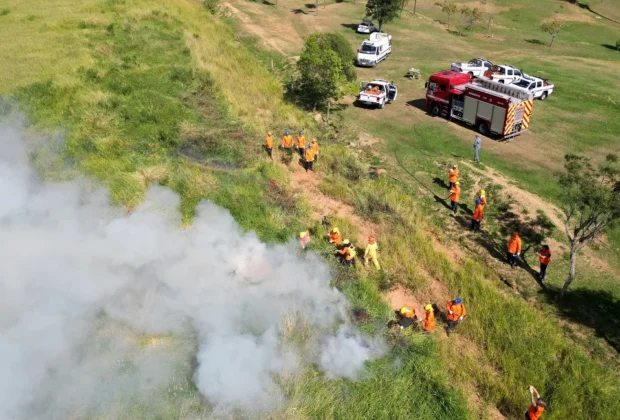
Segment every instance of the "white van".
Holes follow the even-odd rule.
[[[356,64],[359,66],[364,66],[375,67],[377,63],[385,59],[391,52],[391,35],[377,32],[371,34],[369,38],[363,42],[360,48],[357,52]]]

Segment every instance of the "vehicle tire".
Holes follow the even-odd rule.
[[[439,116],[440,114],[440,108],[439,104],[433,104],[431,108],[431,114],[435,116]]]
[[[380,105],[379,103],[379,109],[383,109],[385,105],[385,103],[381,103]]]
[[[377,61],[375,61],[372,65],[372,66],[374,69],[377,65]]]
[[[487,123],[485,122],[479,122],[477,126],[477,130],[480,134],[487,135],[489,134],[489,128]]]
[[[544,91],[540,98],[541,101],[544,101],[548,96],[548,92],[545,91],[545,93]]]

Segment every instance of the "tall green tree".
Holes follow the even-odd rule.
[[[562,210],[564,214],[564,230],[570,246],[570,263],[568,277],[561,290],[559,298],[562,298],[575,278],[577,253],[583,247],[620,219],[620,178],[617,166],[618,160],[617,155],[608,155],[603,165],[596,168],[584,157],[573,155],[565,155],[565,172],[558,179],[563,192],[562,197]]]
[[[315,110],[317,106],[323,105],[330,99],[339,99],[342,95],[343,87],[347,81],[356,79],[355,69],[353,68],[352,61],[354,54],[349,44],[337,34],[321,34],[317,33],[306,38],[303,51],[297,64],[299,74],[297,92],[304,102]]]
[[[565,25],[565,21],[557,19],[553,19],[553,20],[545,22],[541,25],[540,29],[544,32],[551,34],[551,41],[549,47],[553,45],[555,38],[560,32]]]
[[[384,23],[388,23],[398,16],[402,7],[403,0],[368,0],[366,7],[366,17],[378,21],[379,27],[380,32]]]
[[[450,22],[451,16],[457,12],[458,11],[458,7],[455,3],[451,2],[452,3],[447,3],[442,6],[442,12],[446,13],[448,17],[448,22],[447,20],[448,29],[450,26]]]

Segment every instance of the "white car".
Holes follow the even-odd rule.
[[[535,96],[533,97],[541,100],[545,100],[553,91],[554,85],[549,83],[548,80],[535,77],[523,74],[522,78],[518,81],[513,83],[513,86],[519,87],[532,93]]]
[[[357,32],[360,33],[370,34],[377,31],[377,30],[373,23],[369,21],[363,21],[358,25],[357,30]]]
[[[494,65],[491,69],[487,70],[482,76],[493,81],[505,84],[508,84],[519,81],[522,77],[522,72],[514,66],[508,65]]]
[[[493,67],[492,63],[482,58],[475,58],[466,63],[462,62],[456,62],[451,64],[451,70],[462,73],[466,73],[470,75],[470,77],[478,77],[483,75],[487,71]]]
[[[357,50],[356,64],[359,66],[375,67],[378,63],[386,58],[391,52],[391,36],[384,33],[375,32],[371,34],[369,38],[363,41],[361,47]]]
[[[362,88],[358,97],[359,103],[370,106],[375,106],[381,109],[384,108],[385,104],[393,102],[397,96],[397,87],[391,82],[378,79],[370,82],[361,82]]]

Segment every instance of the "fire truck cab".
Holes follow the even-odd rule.
[[[533,102],[533,94],[513,86],[487,80],[476,79],[472,81],[468,75],[450,70],[433,73],[426,84],[426,106],[432,115],[458,120],[474,126],[480,133],[485,135],[496,134],[505,139],[521,134],[528,129]]]

